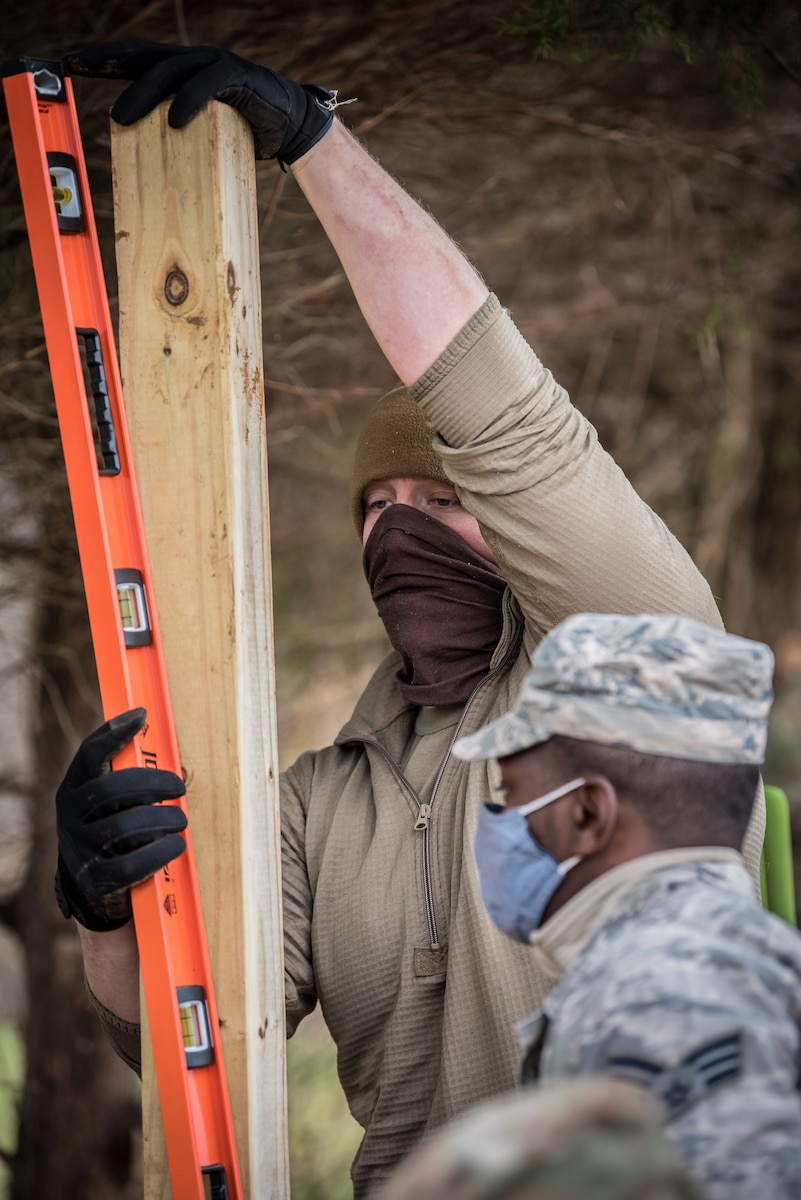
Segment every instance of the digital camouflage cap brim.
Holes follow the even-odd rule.
[[[773,654],[767,645],[727,633],[687,618],[668,615],[623,615],[583,613],[572,616],[551,630],[535,650],[515,710],[455,744],[454,753],[464,759],[502,758],[534,746],[556,734],[671,757],[727,763],[761,764],[764,760],[768,716],[772,700]]]

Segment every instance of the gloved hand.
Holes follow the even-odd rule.
[[[332,122],[336,94],[315,85],[300,85],[223,49],[207,46],[187,46],[135,40],[96,46],[66,55],[61,63],[65,71],[75,75],[135,80],[116,101],[110,113],[114,120],[127,127],[143,117],[169,95],[176,96],[167,114],[170,127],[182,129],[206,103],[215,98],[236,108],[253,128],[256,158],[277,158],[282,164],[293,163],[320,140]]]
[[[186,816],[178,806],[156,803],[185,794],[183,779],[170,771],[140,767],[106,771],[107,764],[143,726],[146,714],[141,707],[112,718],[85,739],[78,750],[56,794],[57,829],[59,848],[55,887],[59,907],[66,918],[72,916],[88,930],[109,931],[124,925],[133,917],[129,887],[148,878],[187,849],[181,831],[187,827]]]

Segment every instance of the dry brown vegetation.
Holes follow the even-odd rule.
[[[135,13],[113,0],[103,5],[10,0],[3,9],[2,58],[27,53],[55,57],[80,44],[131,37],[217,43],[358,100],[341,115],[463,246],[642,494],[668,522],[709,578],[729,629],[771,642],[780,662],[770,770],[801,805],[798,723],[801,687],[801,556],[799,550],[801,435],[801,312],[801,88],[786,60],[766,55],[759,99],[730,94],[712,57],[687,63],[667,41],[652,41],[634,62],[608,57],[534,62],[529,43],[497,36],[496,17],[516,6],[439,1],[345,3],[146,3]],[[75,1105],[42,1106],[45,1096],[105,1091],[124,1131],[126,1115],[114,1066],[95,1067],[96,1032],[81,996],[78,962],[52,899],[52,795],[76,740],[97,720],[97,700],[47,364],[7,128],[0,117],[0,306],[0,602],[9,607],[21,594],[34,604],[32,634],[19,642],[5,671],[27,682],[33,755],[21,778],[0,765],[8,813],[21,794],[31,823],[31,870],[22,889],[2,893],[5,918],[24,937],[34,1001],[29,1020],[41,1043],[31,1056],[37,1090],[26,1095],[23,1195],[135,1196],[126,1157],[128,1140],[94,1121],[84,1129]],[[361,576],[359,547],[348,518],[349,452],[363,411],[393,380],[358,311],[337,261],[291,178],[267,162],[259,165],[265,354],[268,394],[282,761],[334,735],[385,643]],[[111,292],[114,288],[107,112],[117,87],[81,81],[77,92]],[[779,16],[773,49],[785,52]]]

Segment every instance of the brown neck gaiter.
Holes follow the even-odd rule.
[[[507,583],[498,567],[478,553],[445,524],[406,505],[394,504],[379,517],[369,537],[363,554],[364,569],[376,607],[394,648],[403,656],[403,667],[396,678],[403,697],[421,706],[445,705],[465,701],[486,673],[502,630],[502,597]]]

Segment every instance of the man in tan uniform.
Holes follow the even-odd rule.
[[[287,1021],[290,1033],[319,1000],[338,1049],[339,1072],[351,1110],[366,1132],[352,1172],[357,1198],[381,1181],[425,1132],[482,1098],[514,1086],[517,1056],[513,1024],[540,1004],[547,981],[531,969],[529,955],[496,931],[481,901],[473,855],[476,817],[492,786],[487,765],[458,762],[450,753],[453,742],[508,710],[520,687],[532,648],[565,616],[581,610],[678,612],[719,627],[720,618],[706,582],[660,520],[641,500],[464,256],[426,212],[369,156],[334,116],[335,93],[296,84],[222,50],[129,43],[70,55],[65,62],[73,72],[134,79],[111,114],[128,125],[171,94],[170,123],[179,127],[212,97],[235,105],[253,126],[256,154],[289,165],[340,258],[366,320],[403,386],[375,407],[357,450],[352,493],[353,518],[365,543],[365,571],[395,651],[381,664],[333,746],[302,755],[281,781]],[[101,774],[102,764],[141,727],[142,710],[103,727],[83,744],[57,796],[61,855],[57,883],[62,910],[78,920],[90,990],[121,1053],[135,1065],[138,1052],[137,954],[127,889],[181,851],[180,830],[152,802],[181,792],[180,780],[150,771]],[[746,844],[754,879],[763,833],[763,806],[759,805]],[[147,825],[149,841],[129,854],[126,830]]]

